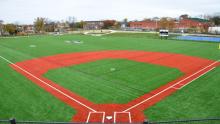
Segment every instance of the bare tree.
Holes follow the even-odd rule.
[[[36,19],[35,20],[34,24],[35,30],[37,33],[41,33],[46,30],[43,28],[45,27],[45,23],[46,19],[41,17],[39,17]]]
[[[73,29],[74,29],[76,21],[76,18],[73,16],[69,16],[67,22],[68,23],[70,28]]]

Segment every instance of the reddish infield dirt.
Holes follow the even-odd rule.
[[[11,65],[11,67],[50,93],[76,110],[77,110],[77,114],[73,116],[72,121],[77,122],[101,122],[105,123],[122,122],[130,123],[139,122],[143,122],[146,117],[144,116],[143,111],[148,108],[170,95],[204,74],[211,70],[220,64],[219,62],[201,58],[183,55],[179,54],[167,53],[152,52],[140,51],[133,51],[119,50],[117,51],[105,51],[85,52],[81,52],[66,54],[62,54],[34,59],[16,63]],[[175,80],[164,85],[140,97],[133,100],[126,104],[95,104],[90,101],[71,91],[62,87],[50,80],[42,76],[45,73],[51,69],[61,68],[66,66],[70,66],[103,59],[108,59],[106,58],[119,59],[126,59],[134,61],[148,63],[170,67],[179,69],[184,75]]]

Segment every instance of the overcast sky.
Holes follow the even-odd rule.
[[[92,20],[113,19],[122,20],[123,18],[127,18],[130,20],[147,18],[148,17],[153,17],[157,16],[160,17],[164,16],[177,17],[182,14],[188,14],[192,16],[197,16],[203,14],[210,14],[215,13],[220,11],[220,0],[0,0],[0,20],[4,20],[6,22],[15,22],[24,24],[25,23],[31,24],[34,20],[34,18],[39,17],[45,17],[49,18],[53,20],[65,20],[68,16],[72,16],[76,17],[77,21],[84,20]]]

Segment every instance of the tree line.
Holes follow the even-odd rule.
[[[63,29],[67,29],[68,27],[68,30],[72,31],[76,29],[82,29],[84,24],[87,22],[83,21],[76,21],[76,18],[74,17],[68,17],[68,19],[64,21],[53,21],[47,18],[39,17],[37,17],[34,21],[33,25],[35,34],[36,33],[53,32],[55,32],[60,29],[57,27],[61,27]],[[128,19],[125,18],[123,21],[109,20],[105,20],[103,21],[104,25],[102,28],[105,29],[120,29],[123,24],[125,27],[129,25]],[[15,24],[3,24],[3,21],[0,20],[0,35],[4,33],[2,32],[7,32],[11,35],[14,35],[20,32],[19,26]],[[157,18],[152,18],[158,20],[158,24],[160,27],[161,28],[171,29],[173,28],[175,24],[175,20],[172,18],[165,17],[159,18],[155,17]],[[220,26],[220,16],[210,16],[209,18],[208,16],[208,21],[214,26]],[[190,17],[186,14],[182,15],[178,18],[186,18]],[[143,19],[145,20],[149,20],[149,19]]]

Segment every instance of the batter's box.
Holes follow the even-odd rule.
[[[129,112],[114,112],[114,123],[132,123],[131,118],[131,113]]]
[[[86,123],[95,123],[100,122],[104,123],[105,117],[105,112],[89,112]]]

